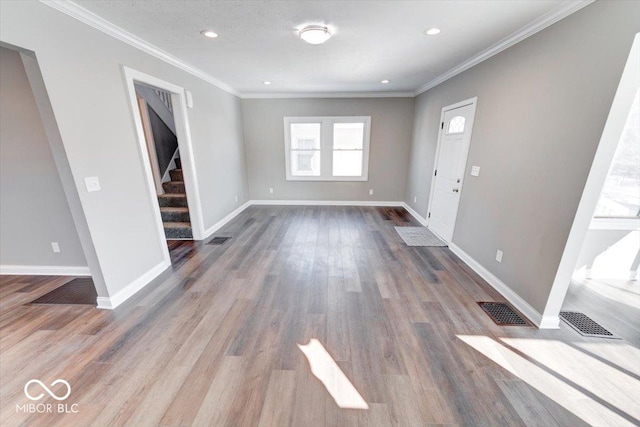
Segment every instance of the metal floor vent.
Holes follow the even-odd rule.
[[[524,319],[507,304],[506,303],[490,302],[477,302],[480,306],[491,318],[497,325],[506,326],[529,326],[529,323]]]
[[[208,245],[222,245],[228,241],[232,237],[215,237],[206,244]]]
[[[579,312],[561,311],[560,316],[563,320],[566,323],[582,335],[589,337],[597,337],[604,338],[621,339],[600,325],[584,314]]]

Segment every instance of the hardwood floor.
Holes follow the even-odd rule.
[[[563,310],[582,312],[615,334],[623,338],[636,347],[640,349],[640,283],[636,281],[592,279],[576,279],[572,281],[563,305]]]
[[[526,426],[636,425],[640,424],[640,351],[626,341],[583,338],[568,327],[546,332],[529,327],[499,327],[475,303],[503,299],[446,248],[407,248],[392,227],[396,225],[417,225],[402,208],[251,206],[215,235],[233,237],[221,247],[197,242],[170,242],[173,267],[115,312],[75,306],[33,306],[25,304],[71,278],[0,276],[0,426],[249,426]],[[30,395],[45,393],[43,399],[33,403],[24,396],[24,385],[33,378],[48,386],[58,378],[70,382],[72,394],[64,401],[53,400],[39,384],[30,385]],[[26,413],[18,408],[28,403],[65,404],[76,413]],[[53,393],[64,394],[63,385],[51,386]]]

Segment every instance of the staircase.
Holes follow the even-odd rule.
[[[193,238],[183,176],[180,159],[174,158],[177,168],[169,171],[171,181],[162,183],[166,194],[159,195],[158,197],[161,214],[164,226],[165,235],[167,239],[191,239]]]

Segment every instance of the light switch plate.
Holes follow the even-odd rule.
[[[188,108],[193,108],[193,96],[190,90],[185,90],[186,103]]]
[[[478,166],[472,166],[471,171],[471,175],[474,176],[479,176],[480,171],[480,167]]]
[[[98,177],[86,177],[84,178],[87,191],[88,192],[92,192],[99,191],[101,190],[101,186]]]
[[[496,257],[496,261],[500,263],[502,262],[503,254],[504,253],[500,250],[497,250]]]

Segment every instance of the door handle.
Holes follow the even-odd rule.
[[[456,193],[459,192],[459,189],[457,188],[453,189],[452,191]]]

